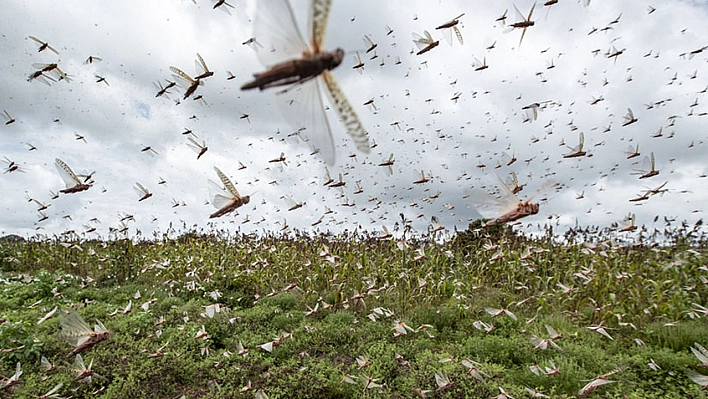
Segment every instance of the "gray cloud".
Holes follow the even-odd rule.
[[[98,232],[105,236],[123,214],[133,214],[130,231],[165,230],[169,224],[208,227],[208,179],[217,180],[212,167],[217,166],[233,179],[242,195],[255,193],[251,203],[214,224],[244,231],[278,230],[285,221],[293,228],[307,229],[330,208],[318,230],[392,227],[402,211],[422,232],[433,214],[447,227],[465,227],[474,214],[468,188],[493,185],[513,170],[527,187],[521,194],[530,195],[548,176],[563,184],[562,191],[545,193],[549,200],[529,222],[552,223],[608,226],[630,212],[637,214],[637,223],[649,225],[656,214],[695,220],[701,217],[708,193],[704,183],[705,91],[708,82],[701,73],[707,53],[687,54],[706,45],[702,36],[706,2],[669,1],[649,15],[645,1],[593,2],[587,8],[576,2],[562,2],[548,9],[538,4],[522,46],[518,48],[520,31],[507,32],[496,20],[508,8],[508,23],[515,21],[512,2],[470,6],[469,2],[333,2],[325,48],[343,47],[349,54],[334,74],[377,146],[368,156],[357,153],[332,109],[327,112],[337,148],[337,165],[328,167],[334,179],[341,173],[347,184],[341,191],[324,187],[325,164],[304,144],[289,136],[296,128],[279,113],[277,94],[239,91],[252,74],[263,70],[251,48],[240,44],[250,38],[254,4],[235,1],[231,16],[213,9],[209,1],[124,2],[119,5],[65,1],[60,7],[49,1],[9,1],[2,16],[0,103],[18,122],[2,127],[2,155],[20,164],[26,172],[0,175],[5,194],[0,205],[7,216],[0,221],[0,231],[32,235],[37,227],[49,235],[71,229],[81,232],[91,218],[99,217]],[[198,90],[208,105],[188,99],[175,103],[182,95],[174,88],[170,98],[155,98],[154,82],[170,79],[170,65],[193,75],[197,52],[216,73]],[[51,201],[49,191],[64,188],[52,163],[59,156],[78,173],[96,171],[94,188]],[[47,86],[38,81],[26,82],[34,63],[58,62],[73,80]],[[465,43],[449,45],[434,28],[464,12],[459,24]],[[442,43],[424,56],[415,56],[412,34],[427,30]],[[652,150],[661,174],[645,181],[632,174]],[[627,200],[666,181],[669,192],[636,205]],[[201,159],[188,147],[184,129],[189,129],[210,148]],[[563,159],[570,150],[559,142],[575,147],[581,131],[590,157]],[[26,200],[25,194],[51,204],[46,221],[37,223],[36,205]],[[524,122],[523,106],[549,100],[534,122]],[[137,180],[155,194],[140,204],[132,188]],[[38,50],[28,34],[47,40],[61,55]],[[308,1],[298,0],[292,5],[304,28]],[[496,169],[503,151],[516,154],[517,163]],[[376,59],[365,53],[364,34],[378,43]],[[624,152],[629,144],[639,144],[642,156],[627,161]],[[631,108],[640,121],[622,128],[626,108]],[[394,153],[394,173],[389,176],[379,164]],[[288,211],[285,196],[307,203],[297,211]],[[353,70],[357,50],[366,64],[362,75]],[[422,170],[434,177],[427,184],[412,184]],[[268,162],[284,151],[288,163],[283,168]],[[612,47],[626,50],[614,61],[605,55]],[[475,58],[490,65],[485,71],[473,71]],[[104,60],[86,66],[83,61],[92,54]],[[525,13],[533,3],[524,1],[516,5]],[[156,156],[141,151],[146,145],[157,150]],[[110,86],[96,82],[95,74],[106,78]],[[377,111],[362,104],[373,98]],[[364,192],[354,195],[357,180]],[[186,204],[173,209],[173,199]],[[226,80],[228,69],[237,79]],[[395,31],[386,36],[386,24]],[[27,142],[39,148],[30,152]],[[620,22],[609,25],[621,13]]]

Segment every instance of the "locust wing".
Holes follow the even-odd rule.
[[[195,80],[193,79],[187,74],[178,68],[171,66],[169,68],[172,73],[172,76],[175,80],[179,86],[185,89],[189,89],[193,85],[195,84]]]
[[[289,0],[258,0],[254,21],[254,36],[265,46],[265,51],[260,51],[256,53],[259,60],[264,66],[269,67],[281,62],[291,59],[301,58],[304,53],[310,52],[299,30]]]
[[[83,183],[81,181],[67,164],[58,158],[55,159],[55,164],[60,173],[61,178],[65,182],[67,189]]]
[[[364,153],[369,153],[370,147],[367,133],[353,108],[350,104],[333,75],[328,71],[323,71],[322,76],[332,103],[335,107],[339,116],[342,120],[347,130],[347,132],[354,142],[358,150]]]
[[[318,151],[328,164],[334,164],[335,156],[334,143],[330,125],[326,115],[321,93],[319,79],[313,79],[292,87],[286,92],[281,94],[281,101],[276,101],[285,119],[295,130],[300,130],[300,135],[314,151]]]
[[[30,35],[28,37],[37,43],[40,50],[38,51],[42,51],[44,48],[48,49],[53,52],[57,55],[59,55],[59,53],[55,48],[51,46],[47,43],[35,37]]]
[[[235,198],[229,192],[213,181],[209,180],[209,188],[211,199],[212,205],[219,210],[232,204]]]
[[[413,33],[414,42],[420,51],[426,48],[430,45],[435,41],[427,30],[424,31],[424,36],[422,36],[416,33]]]
[[[471,204],[481,216],[487,219],[495,219],[501,215],[516,209],[521,200],[513,193],[513,189],[509,188],[499,177],[499,184],[498,189],[493,192],[484,191],[479,189],[466,190],[466,194],[471,198]]]
[[[329,13],[331,6],[331,0],[312,0],[312,8],[308,27],[311,37],[311,42],[312,48],[315,53],[322,51],[322,46],[325,40],[328,18]]]
[[[76,311],[69,311],[71,312],[62,311],[59,317],[61,329],[60,337],[67,341],[70,345],[77,347],[86,342],[95,331],[91,328]]]
[[[197,60],[195,60],[195,70],[197,71],[197,75],[195,76],[199,76],[206,75],[211,73],[213,74],[208,68],[204,60],[201,55],[197,52]]]
[[[214,169],[224,186],[234,197],[238,198],[241,196],[240,195],[231,181],[221,170],[216,167],[214,167]]]

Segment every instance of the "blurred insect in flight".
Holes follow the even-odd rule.
[[[623,127],[634,123],[638,121],[637,117],[636,119],[631,108],[627,108],[628,113],[624,116],[624,121],[622,125]]]
[[[532,215],[537,214],[539,210],[539,203],[531,203],[535,195],[524,201],[520,200],[505,183],[500,182],[500,188],[496,198],[489,198],[489,194],[474,192],[475,196],[482,194],[487,198],[482,200],[478,207],[477,211],[481,213],[483,217],[492,219],[486,222],[486,226],[491,226],[510,222]],[[558,185],[555,181],[548,181],[536,190],[536,194]]]
[[[334,142],[319,88],[322,81],[330,99],[358,150],[367,154],[370,149],[368,135],[354,110],[345,96],[331,71],[342,63],[345,51],[340,48],[330,52],[322,50],[332,0],[313,0],[311,4],[310,23],[310,48],[304,41],[297,27],[291,6],[288,0],[262,0],[257,3],[254,25],[254,36],[260,39],[274,51],[257,51],[257,56],[260,62],[268,67],[266,71],[254,74],[254,80],[243,85],[242,90],[258,89],[263,90],[271,87],[288,86],[282,93],[290,93],[293,101],[289,102],[285,101],[280,103],[283,112],[290,115],[293,123],[301,125],[314,148],[320,152],[329,165],[335,162]]]
[[[3,115],[7,120],[5,123],[5,125],[9,125],[15,122],[16,120],[9,114],[7,110],[3,110]]]
[[[209,70],[200,54],[197,53],[197,60],[195,60],[195,65],[198,75],[193,78],[178,68],[171,66],[169,68],[173,77],[178,84],[186,90],[182,99],[186,99],[194,93],[200,85],[203,85],[203,80],[214,75],[214,72]]]
[[[426,29],[424,32],[424,36],[421,36],[413,32],[414,42],[419,50],[415,55],[421,55],[431,50],[439,45],[439,41],[434,40],[430,34]]]
[[[210,215],[210,218],[215,218],[220,217],[229,213],[250,202],[250,196],[241,196],[236,189],[234,185],[228,177],[215,166],[214,169],[225,188],[221,188],[218,184],[210,181],[211,187],[214,193],[212,199],[212,203],[218,210]]]
[[[229,8],[235,8],[235,7],[224,0],[212,0],[214,3],[213,9],[217,9],[217,8],[221,10],[229,15],[231,15]]]
[[[637,229],[637,227],[635,223],[636,217],[634,213],[629,213],[622,221],[620,224],[620,228],[616,231],[621,232],[629,232],[633,231]]]
[[[535,21],[531,21],[531,17],[536,6],[535,2],[526,18],[525,18],[514,4],[514,8],[517,16],[517,22],[510,25],[509,31],[515,29],[522,29],[521,37],[519,42],[519,46],[520,46],[525,35],[527,28],[535,25]]]
[[[449,44],[452,45],[452,32],[454,32],[458,40],[461,45],[463,44],[463,38],[460,31],[458,27],[459,19],[465,15],[464,12],[458,16],[447,22],[437,27],[436,26],[436,30],[445,30],[449,33],[445,37]]]
[[[378,45],[377,43],[373,42],[369,36],[368,35],[364,35],[364,44],[368,46],[366,52],[367,53],[368,53],[374,50]]]
[[[151,197],[152,197],[153,194],[147,189],[138,182],[136,182],[134,188],[139,197],[139,202],[141,202]]]
[[[64,181],[66,185],[66,189],[60,190],[60,192],[65,194],[81,192],[89,189],[92,185],[78,178],[68,165],[58,158],[55,158],[55,165],[59,172],[61,177]]]
[[[636,170],[635,175],[639,175],[639,179],[644,179],[652,177],[658,175],[659,171],[655,167],[655,159],[654,154],[652,151],[649,156],[647,156],[643,159],[641,169]]]
[[[57,55],[59,55],[59,52],[54,48],[47,43],[33,36],[28,36],[31,40],[35,41],[38,46],[38,52],[41,52],[47,49],[53,52]]]
[[[205,153],[208,149],[204,140],[200,143],[195,140],[191,137],[188,137],[189,143],[187,143],[189,147],[193,149],[197,154],[197,159],[200,159]]]
[[[638,144],[634,146],[630,145],[629,146],[627,151],[625,151],[626,157],[626,159],[631,159],[639,156],[640,154],[639,150],[639,146]]]
[[[379,164],[378,165],[378,166],[387,167],[387,171],[388,175],[389,175],[393,174],[393,170],[392,166],[393,166],[395,161],[393,152],[392,154],[391,152],[389,159]]]
[[[581,157],[586,155],[586,151],[583,151],[584,141],[584,135],[581,131],[579,134],[579,143],[576,147],[572,148],[571,147],[571,152],[568,153],[563,155],[563,158],[570,158]]]

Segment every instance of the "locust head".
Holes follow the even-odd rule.
[[[341,64],[343,60],[345,53],[343,49],[339,48],[338,48],[333,52],[331,53],[331,57],[332,56],[330,65],[328,69],[331,70],[335,68]]]
[[[539,211],[539,204],[537,203],[531,203],[529,202],[525,204],[526,206],[526,210],[531,214],[537,214]]]

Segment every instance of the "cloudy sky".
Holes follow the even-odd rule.
[[[653,226],[654,216],[674,218],[691,222],[703,218],[708,197],[706,155],[707,88],[705,39],[706,1],[670,0],[583,1],[563,0],[550,7],[537,4],[521,46],[519,29],[506,32],[518,19],[512,2],[367,0],[333,2],[324,49],[344,48],[348,56],[333,72],[376,147],[367,155],[357,151],[327,99],[325,103],[335,145],[336,163],[329,166],[293,133],[300,127],[287,109],[287,95],[239,89],[255,73],[265,70],[256,52],[270,52],[272,37],[255,37],[262,47],[242,44],[254,36],[255,2],[231,0],[230,14],[216,8],[210,0],[180,0],[112,2],[9,0],[1,13],[0,110],[6,110],[16,122],[0,126],[0,155],[3,159],[0,234],[50,235],[72,230],[87,237],[108,236],[109,228],[121,228],[122,217],[131,236],[174,228],[224,228],[234,231],[278,231],[286,224],[292,229],[331,231],[392,228],[402,212],[419,232],[425,232],[433,215],[448,229],[465,228],[477,215],[474,206],[487,216],[496,200],[486,192],[515,172],[524,188],[518,195],[525,200],[551,179],[560,185],[533,196],[542,200],[540,214],[524,219],[525,224],[558,223],[557,232],[576,225],[610,226],[632,212],[638,225]],[[219,181],[212,167],[216,166],[232,179],[242,196],[252,194],[251,203],[220,219],[211,219],[209,180]],[[171,81],[170,65],[196,77],[197,52],[214,73],[190,98],[182,99],[183,89],[171,88],[169,97],[157,97],[154,83]],[[65,187],[53,160],[61,158],[78,174],[93,174],[94,185],[88,191],[51,197]],[[57,63],[72,81],[27,81],[38,64]],[[418,57],[413,35],[427,30],[441,45]],[[436,27],[464,13],[458,25],[464,44]],[[295,15],[304,31],[309,12],[309,1],[292,0]],[[640,180],[643,160],[653,152],[658,176]],[[309,112],[317,112],[316,102],[291,90],[293,101]],[[565,159],[583,132],[585,156]],[[666,182],[663,192],[639,203],[629,201]],[[325,188],[326,168],[335,180],[341,172],[345,187]],[[134,189],[137,181],[154,194],[142,203]],[[188,144],[188,136],[209,148],[200,158]],[[60,53],[41,51],[30,35],[47,42]],[[395,159],[392,175],[381,165],[392,153]],[[515,5],[526,15],[534,2],[519,0]],[[522,107],[540,103],[536,120]],[[364,34],[379,45],[367,55]],[[628,146],[638,146],[639,156],[627,160]],[[638,121],[623,127],[628,108]],[[49,206],[42,217],[32,199]],[[423,171],[431,181],[414,185]],[[357,50],[365,66],[355,71]],[[505,153],[519,159],[508,167]],[[286,163],[271,162],[284,152]],[[101,61],[85,63],[89,56],[100,57]],[[293,203],[304,203],[301,208],[289,212]],[[506,24],[496,20],[506,14]]]

